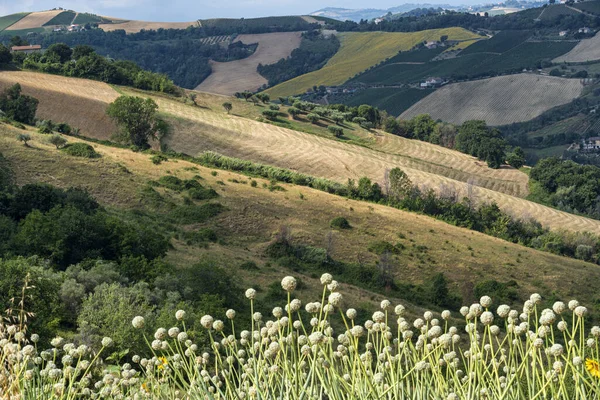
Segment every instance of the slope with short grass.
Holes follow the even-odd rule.
[[[447,35],[449,40],[468,40],[481,37],[462,28],[446,28],[407,33],[399,32],[369,32],[361,33],[351,32],[339,34],[341,45],[339,50],[322,69],[297,77],[267,90],[273,97],[294,95],[303,93],[315,85],[340,85],[357,74],[379,63],[387,58],[395,56],[399,51],[405,51],[409,50],[419,43],[430,40],[439,40],[441,36]]]
[[[14,24],[28,15],[30,13],[24,12],[20,13],[17,13],[4,16],[0,17],[0,31],[2,31]]]
[[[63,12],[63,10],[49,10],[51,11],[33,12],[28,14],[24,17],[20,19],[15,23],[5,29],[9,31],[22,30],[36,28],[41,28],[48,22]]]
[[[568,103],[581,94],[583,87],[578,79],[569,79],[531,74],[518,74],[491,78],[475,81],[450,84],[436,91],[417,103],[402,114],[401,118],[408,119],[420,114],[430,114],[433,118],[457,124],[473,119],[484,120],[491,125],[502,125],[529,120],[556,106]]]
[[[375,204],[345,199],[308,188],[282,184],[283,191],[270,191],[262,186],[269,182],[258,178],[256,188],[248,184],[251,178],[226,171],[217,171],[179,160],[169,160],[157,165],[152,163],[149,155],[128,150],[92,144],[102,158],[86,159],[69,156],[46,143],[48,137],[31,131],[30,147],[24,146],[14,138],[23,131],[0,124],[0,144],[3,154],[11,164],[18,184],[44,182],[61,187],[79,186],[88,189],[107,208],[144,209],[145,199],[142,188],[149,182],[166,175],[187,179],[200,176],[202,184],[218,190],[220,202],[227,210],[202,226],[218,231],[219,243],[196,247],[175,238],[167,259],[181,265],[193,264],[199,259],[216,259],[237,275],[240,285],[267,287],[282,276],[290,274],[289,266],[271,262],[265,255],[265,248],[280,227],[289,226],[294,243],[324,248],[329,244],[332,259],[350,263],[374,264],[379,257],[367,250],[375,243],[386,241],[401,249],[392,269],[395,278],[404,284],[419,284],[440,271],[451,281],[450,289],[468,301],[474,300],[473,285],[487,280],[518,281],[517,290],[523,296],[535,291],[549,296],[552,292],[562,297],[576,296],[580,301],[591,301],[597,294],[594,283],[600,281],[600,267],[577,260],[564,258],[530,249],[422,216]],[[384,296],[354,286],[344,285],[344,295],[362,302],[380,301]],[[334,231],[331,239],[327,240],[331,220],[342,215],[350,222],[351,229]],[[318,290],[319,281],[300,269],[292,273],[309,286],[304,290]],[[241,269],[240,264],[250,260],[256,263],[256,270]],[[344,274],[335,276],[344,284]],[[80,142],[75,138],[68,138],[70,142]]]
[[[243,59],[227,62],[211,62],[212,72],[195,90],[219,94],[232,95],[237,92],[254,91],[267,84],[267,80],[256,71],[259,64],[265,65],[274,63],[289,56],[293,50],[299,47],[301,40],[301,32],[281,32],[275,33],[240,35],[235,39],[245,44],[259,43],[256,51],[250,56]]]
[[[572,50],[565,54],[558,57],[553,60],[556,63],[568,62],[574,63],[600,60],[600,33],[597,33],[594,37],[581,40]]]

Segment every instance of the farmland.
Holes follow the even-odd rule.
[[[34,12],[29,14],[22,18],[12,25],[5,29],[10,31],[15,30],[23,30],[35,28],[40,28],[55,17],[63,12],[62,10],[51,10],[53,11]]]
[[[76,13],[72,11],[63,11],[44,24],[42,25],[44,26],[61,25],[70,25],[74,19],[76,15]]]
[[[217,62],[211,61],[212,72],[195,90],[219,94],[232,95],[236,92],[248,90],[254,91],[266,84],[267,80],[257,72],[257,64],[271,64],[289,56],[293,50],[300,45],[301,37],[301,32],[283,32],[275,33],[240,35],[235,40],[247,44],[259,43],[256,51],[249,57],[235,61],[225,62]]]
[[[557,57],[553,60],[555,63],[570,62],[582,62],[600,60],[600,32],[593,37],[581,40],[572,50],[565,54]]]
[[[274,27],[279,26],[279,27],[286,26],[286,31],[293,30],[297,30],[298,31],[310,29],[313,22],[310,22],[299,16],[279,16],[275,17],[251,18],[234,19],[223,18],[199,20],[200,26],[208,29],[213,28],[221,30],[226,30],[245,31],[249,33],[257,31],[268,32]]]
[[[462,51],[461,55],[477,53],[503,53],[517,46],[527,40],[531,35],[530,31],[522,30],[524,31],[502,31],[495,35],[490,39],[473,44],[469,48]]]
[[[358,106],[364,104],[369,104],[386,111],[393,116],[398,116],[407,109],[420,100],[430,94],[433,90],[424,90],[412,88],[370,88],[341,101],[345,104],[352,106]]]
[[[83,25],[88,23],[92,24],[93,23],[99,23],[97,24],[103,23],[110,22],[109,20],[104,17],[93,14],[87,13],[77,13],[77,14],[73,22],[74,24],[78,24]]]
[[[28,15],[29,13],[23,12],[25,13],[18,13],[4,16],[0,17],[0,31],[2,31],[9,27]]]
[[[303,93],[315,85],[340,85],[355,75],[384,60],[394,56],[400,51],[406,51],[425,40],[438,40],[442,35],[447,35],[449,40],[466,40],[480,37],[462,28],[447,28],[408,33],[389,33],[379,32],[357,33],[352,32],[339,34],[341,45],[340,49],[322,69],[300,76],[271,88],[267,92],[274,97]]]
[[[190,26],[196,26],[198,25],[197,21],[189,22],[158,22],[136,21],[115,21],[112,23],[99,25],[100,28],[106,31],[123,30],[127,33],[136,33],[142,30],[174,29],[185,29]]]
[[[223,35],[219,36],[213,36],[198,40],[200,41],[198,42],[204,45],[210,45],[217,44],[229,41],[230,37],[230,36],[226,35]]]
[[[573,4],[573,7],[583,11],[597,15],[600,15],[600,1],[588,1],[584,2]]]
[[[438,119],[457,124],[473,119],[484,120],[491,125],[502,125],[529,120],[539,115],[550,108],[567,103],[580,95],[583,88],[578,79],[568,79],[530,74],[520,74],[497,77],[476,81],[451,84],[442,88],[425,98],[402,114],[401,118],[410,118],[423,113],[431,114],[434,119]]]

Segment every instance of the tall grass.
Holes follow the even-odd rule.
[[[171,329],[158,328],[153,338],[147,338],[148,352],[145,356],[133,355],[131,364],[113,365],[104,358],[112,341],[105,337],[99,350],[54,339],[50,350],[37,349],[35,335],[30,335],[17,317],[0,325],[0,389],[6,398],[33,399],[73,399],[77,398],[144,399],[425,399],[596,399],[600,394],[600,373],[597,361],[600,327],[586,327],[587,309],[573,299],[567,304],[558,301],[550,308],[543,308],[542,298],[534,293],[520,311],[505,305],[496,306],[486,295],[477,303],[461,308],[456,318],[447,310],[438,315],[429,311],[411,321],[404,306],[384,300],[369,320],[361,324],[354,309],[348,308],[337,282],[327,273],[321,277],[323,292],[317,301],[304,304],[292,295],[297,283],[293,277],[284,277],[282,287],[287,293],[287,303],[273,309],[269,318],[257,311],[256,290],[248,289],[245,294],[250,304],[250,315],[236,316],[235,310],[228,310],[222,321],[205,314],[200,321],[210,339],[210,345],[201,349],[186,331],[185,310],[177,311]],[[251,330],[236,330],[236,322],[240,317],[250,322]],[[144,327],[143,317],[135,317],[132,322],[135,327]]]

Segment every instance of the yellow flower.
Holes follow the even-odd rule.
[[[167,357],[158,357],[158,361],[160,361],[160,364],[158,364],[158,369],[162,369],[166,367],[164,366],[170,363],[167,362]]]
[[[586,359],[586,368],[593,377],[600,378],[600,363],[597,361],[590,359]]]

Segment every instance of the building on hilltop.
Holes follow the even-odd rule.
[[[589,137],[591,138],[583,139],[580,146],[580,150],[586,152],[595,152],[600,150],[600,137]]]
[[[443,79],[438,77],[430,77],[432,78],[428,78],[425,82],[421,82],[420,87],[423,88],[434,88],[440,86],[444,83]]]
[[[578,30],[579,33],[588,34],[592,32],[591,28],[587,27],[583,27]]]
[[[41,45],[30,45],[26,46],[15,46],[11,47],[11,52],[14,53],[19,53],[30,54],[36,52],[41,51]]]

